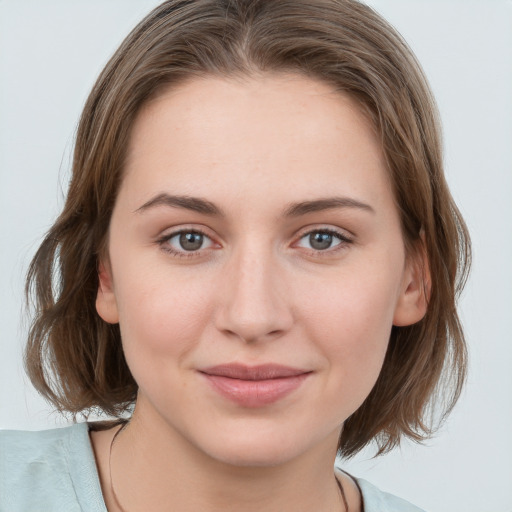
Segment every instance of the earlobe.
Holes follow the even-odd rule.
[[[409,257],[404,273],[404,277],[393,320],[393,325],[398,326],[407,326],[419,322],[426,314],[431,291],[430,268],[429,270],[428,259],[425,250],[422,248]]]
[[[101,318],[108,323],[114,324],[119,322],[119,318],[117,304],[114,291],[111,268],[109,264],[101,260],[98,265],[98,288],[96,302],[96,310]]]

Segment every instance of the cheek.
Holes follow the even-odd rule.
[[[143,272],[133,273],[128,265],[124,274],[119,281],[123,287],[115,291],[119,299],[119,318],[124,350],[129,364],[145,365],[151,367],[165,363],[170,358],[178,362],[185,360],[187,355],[197,344],[211,314],[207,290],[209,289],[201,279],[184,276],[178,273],[164,272],[152,272],[150,268]]]
[[[318,283],[306,283],[305,290],[295,290],[296,296],[301,297],[303,311],[302,318],[311,319],[320,334],[320,339],[340,338],[347,347],[356,350],[374,347],[381,342],[382,335],[390,332],[396,303],[398,295],[398,284],[399,280],[389,276],[389,272],[349,272],[336,276],[332,279],[325,279],[322,284]]]
[[[396,294],[396,285],[394,280],[380,279],[378,274],[369,273],[363,274],[355,273],[339,280],[319,293],[310,294],[301,316],[310,320],[307,324],[309,338],[314,340],[317,347],[322,353],[330,368],[331,378],[330,383],[333,394],[342,388],[345,399],[350,401],[354,410],[358,407],[370,392],[380,373],[386,352],[391,332]]]

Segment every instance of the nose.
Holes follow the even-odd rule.
[[[293,323],[293,317],[290,299],[287,289],[286,282],[275,255],[269,250],[265,251],[249,247],[234,254],[227,263],[221,279],[222,283],[219,292],[220,301],[215,320],[217,329],[228,335],[235,337],[249,343],[276,338],[281,336],[289,330]]]

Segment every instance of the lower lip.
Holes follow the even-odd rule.
[[[254,408],[260,407],[274,403],[288,395],[300,387],[303,382],[310,374],[306,373],[301,375],[263,380],[244,380],[206,374],[202,374],[213,388],[216,391],[226,398],[243,407]]]

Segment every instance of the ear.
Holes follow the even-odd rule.
[[[114,291],[112,274],[109,262],[105,262],[104,260],[100,260],[98,266],[98,273],[99,281],[96,302],[96,309],[100,317],[108,323],[115,324],[119,322],[119,318],[117,304]]]
[[[418,322],[426,315],[431,289],[431,278],[427,255],[422,241],[420,241],[407,257],[404,272],[402,284],[393,319],[393,325],[398,326],[407,326]]]

